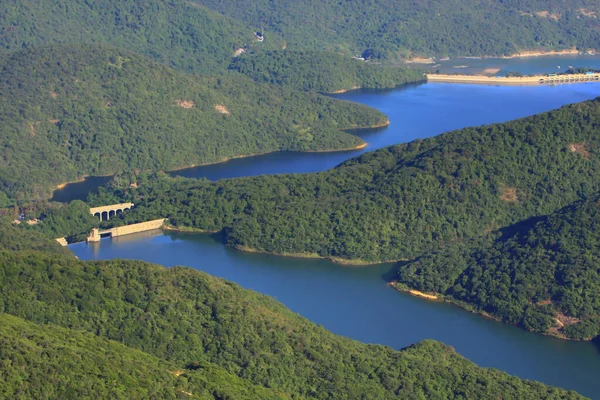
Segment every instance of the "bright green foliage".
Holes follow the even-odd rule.
[[[173,67],[186,71],[212,73],[216,70],[224,70],[230,62],[237,48],[255,43],[254,34],[249,27],[205,8],[183,0],[160,1],[156,0],[70,0],[66,2],[62,0],[7,0],[0,2],[0,51],[7,52],[31,48],[45,44],[86,43],[104,43],[131,50]],[[260,43],[261,47],[275,45],[277,40],[273,38],[267,43]]]
[[[160,179],[139,189],[121,192],[124,199],[132,199],[137,205],[129,217],[143,220],[165,216],[174,224],[214,231],[224,230],[226,242],[230,245],[277,253],[304,253],[371,261],[410,259],[441,245],[477,236],[530,217],[548,214],[570,203],[600,190],[600,165],[599,150],[600,98],[520,120],[478,128],[470,128],[369,153],[348,161],[330,171],[315,174],[267,176],[211,182],[181,179]]]
[[[403,398],[424,399],[469,398],[540,399],[579,398],[576,394],[516,378],[495,370],[479,368],[441,343],[426,341],[398,352],[386,346],[364,344],[337,336],[293,313],[271,298],[241,288],[237,285],[188,268],[177,267],[169,269],[134,261],[82,262],[70,257],[28,251],[16,252],[0,252],[0,310],[38,324],[49,323],[72,329],[68,331],[45,327],[46,336],[38,329],[14,320],[0,332],[0,337],[17,347],[25,348],[25,354],[1,346],[4,360],[15,358],[18,365],[29,364],[29,374],[42,375],[62,358],[56,349],[64,347],[64,358],[73,368],[57,366],[46,381],[30,378],[29,390],[85,390],[73,380],[77,363],[89,363],[81,369],[82,376],[101,390],[118,390],[124,397],[128,387],[142,386],[153,393],[170,395],[169,378],[164,375],[165,365],[202,373],[207,361],[242,379],[229,385],[234,386],[251,384],[298,396],[319,399],[382,399]],[[11,380],[19,379],[25,371],[14,371],[14,363],[0,363]],[[216,369],[217,379],[204,379],[205,383],[226,391],[229,387],[221,382],[223,373]],[[193,377],[189,377],[187,385],[178,379],[174,388],[192,391]],[[14,330],[34,330],[27,338],[16,337]],[[69,378],[58,383],[55,378],[62,370]],[[74,331],[82,330],[97,335],[97,339]],[[100,343],[102,339],[113,340],[122,344]],[[116,383],[116,388],[106,385],[107,378]],[[99,376],[92,373],[104,369],[105,373]],[[233,395],[214,398],[244,398]],[[148,354],[124,349],[122,345]],[[256,387],[256,398],[263,398]],[[123,376],[114,375],[122,368]]]
[[[321,95],[259,85],[244,77],[192,77],[152,62],[129,52],[97,45],[53,46],[23,51],[4,58],[0,74],[0,190],[15,197],[32,199],[45,198],[53,185],[88,175],[106,175],[125,170],[141,169],[154,171],[220,161],[230,157],[283,150],[303,151],[351,148],[363,143],[362,139],[339,130],[380,124],[386,121],[385,115],[374,109],[362,105],[331,99]]]
[[[236,59],[230,68],[246,75],[258,82],[286,86],[301,90],[332,93],[337,91],[364,88],[376,89],[385,88],[393,88],[402,84],[418,82],[425,79],[420,71],[404,68],[388,67],[368,63],[345,56],[338,53],[313,51],[273,51],[246,55]]]
[[[288,49],[321,49],[326,48],[362,54],[375,58],[391,58],[409,54],[463,56],[508,55],[524,49],[549,49],[577,47],[581,49],[598,48],[600,37],[598,14],[600,10],[598,2],[593,0],[558,1],[554,0],[511,0],[491,1],[469,0],[347,0],[343,1],[309,0],[302,1],[288,0],[271,1],[257,0],[193,0],[198,3],[254,26],[265,26],[265,43],[273,33],[280,34],[286,40]]]
[[[285,399],[289,397],[275,391],[257,386],[235,376],[208,362],[199,363],[194,369],[178,369],[171,363],[116,342],[110,341],[90,333],[48,325],[38,325],[7,314],[0,314],[0,399],[41,399],[45,398],[68,399],[177,399],[183,398],[208,400],[235,399]]]
[[[400,283],[419,290],[440,293],[450,300],[459,302],[470,308],[488,313],[508,323],[519,325],[536,332],[547,332],[575,339],[590,339],[600,334],[600,259],[598,253],[600,246],[600,213],[599,196],[595,195],[588,200],[575,203],[539,220],[528,221],[503,229],[499,233],[482,239],[453,244],[437,252],[429,253],[413,261],[400,266],[397,279]]]

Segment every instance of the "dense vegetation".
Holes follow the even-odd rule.
[[[589,0],[562,1],[550,0],[509,0],[493,1],[465,0],[386,0],[370,1],[354,0],[340,1],[310,0],[304,1],[284,0],[278,1],[242,0],[223,1],[215,0],[193,0],[196,2],[253,26],[265,26],[265,42],[269,41],[270,35],[280,35],[286,40],[288,49],[332,49],[353,54],[362,54],[371,58],[395,58],[399,55],[462,56],[507,55],[526,49],[598,48],[600,41],[599,5],[597,1]]]
[[[69,399],[175,399],[186,398],[208,400],[235,399],[253,400],[258,399],[285,399],[290,398],[281,392],[261,387],[229,373],[214,364],[206,362],[199,363],[191,368],[178,368],[175,364],[92,334],[77,330],[61,328],[54,325],[38,325],[7,314],[0,314],[0,353],[1,359],[0,398],[11,399],[39,399],[46,398]]]
[[[578,339],[591,339],[600,334],[600,260],[597,250],[600,246],[600,213],[599,196],[595,195],[584,201],[577,202],[537,221],[525,222],[503,229],[498,233],[481,239],[452,244],[437,252],[429,253],[401,266],[397,278],[400,283],[421,291],[440,293],[449,300],[459,302],[472,309],[487,313],[506,322],[522,326],[530,330]]]
[[[256,42],[251,28],[191,2],[180,0],[161,1],[153,0],[71,0],[67,2],[59,0],[36,1],[32,0],[9,0],[0,2],[0,52],[13,52],[46,44],[85,43],[104,43],[131,50],[173,67],[190,72],[206,72],[213,73],[217,70],[225,70],[237,49],[246,45],[251,46]],[[268,42],[260,43],[260,47],[279,46],[275,37]]]
[[[534,216],[545,215],[600,190],[600,160],[598,156],[600,112],[600,98],[520,120],[477,128],[470,128],[380,150],[352,159],[329,171],[316,174],[268,176],[227,180],[216,182],[163,178],[145,183],[139,188],[107,189],[92,201],[102,203],[120,200],[133,200],[137,205],[128,218],[143,220],[168,216],[172,224],[212,231],[223,231],[228,245],[283,254],[299,254],[369,261],[411,259],[429,250],[454,241],[476,237],[499,228]]]
[[[33,230],[27,230],[16,227],[9,218],[2,217],[4,218],[0,218],[0,250],[12,251],[33,250],[49,253],[70,254],[68,250],[61,247],[54,242],[49,240],[47,236]],[[49,237],[57,237],[51,235]]]
[[[19,251],[0,251],[0,311],[12,315],[0,314],[1,393],[13,398],[41,397],[172,398],[185,392],[191,397],[223,399],[304,397],[317,399],[414,398],[538,398],[543,399],[578,398],[577,394],[512,377],[498,371],[479,368],[443,344],[428,340],[400,351],[377,345],[368,345],[337,336],[293,313],[271,298],[243,289],[234,284],[191,269],[179,267],[168,269],[136,261],[81,262],[72,256],[23,249]]]
[[[306,51],[272,51],[246,55],[237,58],[230,68],[246,75],[258,82],[286,86],[305,91],[331,92],[361,88],[379,89],[384,88],[393,88],[402,84],[418,82],[425,79],[420,71],[411,69],[386,67],[368,63],[332,52]]]
[[[304,151],[352,148],[365,142],[339,129],[376,125],[387,121],[385,115],[366,106],[336,100],[312,93],[305,94],[288,89],[259,85],[244,77],[192,77],[152,62],[129,52],[97,45],[72,46],[52,46],[19,52],[6,57],[1,62],[0,81],[0,196],[33,199],[47,197],[51,186],[87,175],[104,175],[132,169],[152,170],[169,169],[222,160],[231,157],[282,150]]]

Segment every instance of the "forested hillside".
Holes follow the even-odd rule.
[[[356,0],[338,1],[314,0],[302,1],[284,0],[280,1],[238,0],[227,1],[209,0],[194,1],[252,26],[264,26],[266,42],[270,34],[281,35],[286,41],[289,49],[329,49],[361,54],[375,59],[417,55],[432,56],[493,56],[506,55],[529,49],[600,48],[599,2],[591,0],[560,1],[552,0],[502,0],[492,1],[466,0],[388,0],[368,1]]]
[[[360,88],[378,89],[383,88],[393,88],[402,84],[426,81],[421,71],[412,69],[393,67],[387,67],[368,63],[345,56],[338,53],[318,51],[271,51],[245,55],[236,59],[229,68],[251,77],[258,82],[291,87],[299,90],[331,93],[335,92]]]
[[[270,400],[292,398],[282,392],[261,387],[227,372],[222,368],[208,362],[199,363],[188,368],[183,368],[172,362],[160,359],[149,354],[80,330],[67,329],[52,325],[38,325],[7,314],[0,314],[0,337],[2,361],[0,368],[1,373],[0,398],[7,399],[77,398],[102,399],[179,399],[183,398],[209,400],[234,399],[247,400],[266,399]]]
[[[253,29],[233,19],[225,17],[196,4],[181,0],[160,1],[154,0],[71,0],[67,2],[60,0],[10,0],[0,2],[0,52],[11,52],[47,44],[90,43],[104,43],[131,50],[173,67],[190,72],[205,72],[213,73],[217,70],[225,70],[239,47],[256,45]],[[267,43],[260,43],[261,47],[281,48],[273,36]]]
[[[232,157],[282,150],[309,151],[353,148],[364,143],[361,139],[339,130],[382,124],[388,119],[383,114],[365,106],[336,100],[319,95],[259,85],[244,77],[192,77],[152,62],[133,53],[100,45],[75,45],[71,46],[50,46],[18,52],[0,60],[0,160],[0,192],[23,199],[47,198],[52,186],[87,175],[104,175],[132,169],[152,170],[169,169],[220,161]]]
[[[118,260],[99,262],[82,262],[70,256],[21,249],[17,251],[0,251],[0,313],[0,335],[2,360],[0,393],[8,398],[30,397],[165,398],[244,399],[307,398],[319,399],[466,398],[516,398],[565,399],[580,398],[577,394],[513,377],[495,370],[479,368],[439,342],[425,341],[399,351],[384,346],[364,344],[337,336],[293,313],[271,298],[241,288],[237,285],[188,268],[178,267],[168,269],[142,262]]]
[[[524,222],[504,229],[482,239],[452,244],[437,252],[429,253],[401,266],[397,278],[399,283],[417,290],[442,294],[447,300],[459,302],[469,308],[489,314],[511,324],[519,325],[529,330],[577,339],[592,339],[600,333],[600,259],[597,252],[600,247],[600,206],[598,202],[600,196],[595,195],[584,201],[579,201],[537,221]]]
[[[133,200],[137,205],[128,218],[143,220],[168,216],[172,224],[214,231],[223,230],[226,243],[235,247],[284,254],[333,257],[348,260],[377,261],[411,259],[429,250],[457,241],[480,236],[499,228],[535,216],[546,215],[574,201],[599,191],[600,98],[519,120],[477,128],[469,128],[368,153],[344,163],[332,170],[316,174],[267,176],[208,182],[184,179],[163,178],[147,182],[138,189],[106,190],[95,201]]]

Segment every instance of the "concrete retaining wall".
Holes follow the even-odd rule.
[[[161,228],[166,220],[166,218],[165,218],[134,224],[113,228],[111,230],[111,237],[116,237],[135,233],[157,229]]]

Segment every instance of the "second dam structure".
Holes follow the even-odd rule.
[[[122,226],[104,230],[101,230],[97,228],[92,229],[90,235],[87,239],[88,243],[100,242],[101,237],[107,237],[105,236],[116,237],[136,233],[158,229],[162,227],[167,219],[164,218],[133,224]]]

